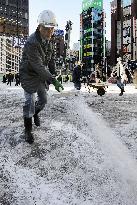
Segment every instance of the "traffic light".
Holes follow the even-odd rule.
[[[68,40],[68,33],[66,33],[65,36],[65,40]]]
[[[72,23],[69,19],[69,24],[71,28],[72,24]]]
[[[67,28],[65,30],[67,31],[72,29],[72,23],[69,19],[69,21],[67,21],[67,25],[65,27]]]
[[[67,21],[66,29],[64,30],[68,31],[69,29],[69,25]]]

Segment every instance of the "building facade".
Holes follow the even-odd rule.
[[[61,55],[63,58],[64,54],[64,30],[58,29],[56,29],[55,32],[55,54],[56,58],[60,58]]]
[[[80,16],[80,45],[81,45],[80,49],[80,53],[81,59],[83,63],[87,73],[89,73],[95,70],[95,65],[98,64],[101,66],[103,66],[104,51],[104,46],[105,40],[104,35],[105,37],[104,21],[103,2],[103,0],[83,0],[82,5],[82,13]]]
[[[12,36],[28,36],[29,32],[29,4],[28,0],[1,0],[0,3],[0,33],[1,35]]]
[[[14,73],[18,72],[19,67],[19,63],[22,53],[22,48],[29,34],[29,1],[27,0],[1,0],[0,3],[0,72],[5,73],[7,70],[16,72]]]
[[[7,74],[5,73],[10,72],[14,74],[15,74],[19,72],[19,64],[22,54],[22,48],[20,47],[13,47],[13,39],[12,37],[0,36],[0,49],[1,47],[0,56],[0,73]]]
[[[111,49],[111,59],[112,65],[116,64],[117,60],[117,57],[121,56],[124,61],[136,60],[137,58],[137,4],[136,0],[115,0],[111,2]]]

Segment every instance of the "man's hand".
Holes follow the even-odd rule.
[[[56,90],[59,92],[62,90],[60,89],[64,90],[64,88],[60,82],[58,80],[54,79],[53,81],[53,85],[54,85]]]

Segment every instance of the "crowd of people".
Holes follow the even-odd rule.
[[[3,82],[4,83],[8,83],[6,84],[11,86],[11,83],[14,82],[15,82],[15,86],[21,85],[20,84],[20,78],[19,73],[15,74],[9,73],[5,75],[3,75],[2,83]]]
[[[137,84],[135,81],[137,81],[137,79],[136,75],[137,71],[135,70],[133,71],[129,69],[127,63],[122,61],[123,60],[119,57],[117,60],[117,63],[110,74],[111,75],[106,77],[109,79],[105,79],[102,73],[102,67],[101,70],[99,64],[96,64],[95,67],[95,71],[90,73],[89,75],[85,76],[82,74],[84,73],[82,69],[83,69],[83,64],[80,62],[76,62],[76,64],[74,68],[72,76],[72,80],[76,89],[79,90],[81,89],[81,83],[84,83],[84,86],[87,82],[87,85],[91,83],[100,83],[104,82],[113,83],[118,84],[116,85],[120,88],[120,92],[119,95],[122,96],[125,91],[123,87],[127,85],[125,84],[129,84],[133,82],[135,83],[133,84]]]

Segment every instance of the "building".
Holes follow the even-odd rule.
[[[27,0],[1,0],[0,3],[0,72],[6,72],[7,70],[11,70],[15,72],[18,72],[19,67],[19,63],[22,53],[22,48],[24,44],[29,33],[29,1]]]
[[[20,59],[22,55],[22,49],[21,47],[17,47],[13,46],[13,39],[12,37],[0,36],[0,46],[1,50],[0,55],[0,73],[2,73],[7,74],[5,73],[10,72],[14,73],[14,74],[19,72],[19,65]]]
[[[103,67],[105,43],[105,27],[104,20],[105,18],[103,10],[103,0],[83,0],[82,5],[82,12],[80,16],[80,45],[81,45],[80,49],[80,53],[81,59],[84,64],[84,68],[86,69],[86,73],[88,74],[95,70],[95,65],[98,64]]]
[[[29,32],[29,4],[28,0],[1,0],[0,3],[0,33],[1,35],[12,36],[28,36]]]
[[[64,54],[64,31],[60,29],[56,29],[55,32],[55,51],[56,55],[55,53],[56,57],[56,58],[60,58],[62,56],[63,58]]]
[[[59,69],[60,71],[60,67],[62,66],[64,60],[65,52],[64,37],[64,30],[58,29],[56,29],[54,33],[53,42],[54,40],[53,44],[54,42],[53,46],[54,44],[54,58],[56,66],[55,68],[57,73]]]
[[[111,59],[112,65],[115,65],[117,61],[117,57],[121,56],[124,61],[132,60],[136,60],[137,58],[137,4],[136,0],[113,0],[111,3]]]

